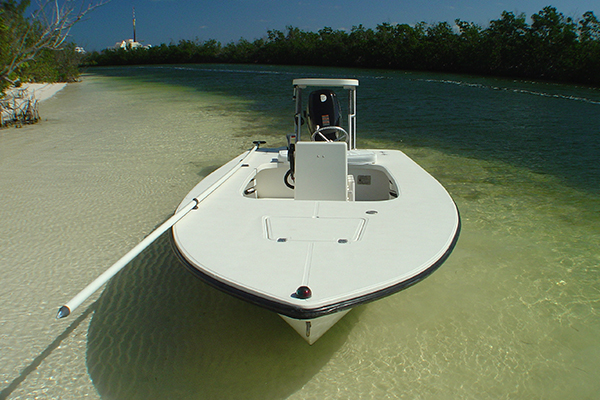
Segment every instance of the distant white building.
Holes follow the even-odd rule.
[[[133,39],[129,39],[118,42],[117,42],[114,47],[116,49],[123,49],[127,50],[139,48],[143,48],[146,49],[151,47],[151,45],[144,45],[138,42]]]
[[[136,27],[135,8],[133,8],[133,39],[129,39],[121,41],[116,43],[114,47],[116,49],[122,49],[129,50],[139,48],[147,49],[153,46],[149,45],[144,45],[136,41]]]

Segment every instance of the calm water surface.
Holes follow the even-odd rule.
[[[0,131],[0,271],[0,398],[207,399],[369,399],[480,399],[493,398],[594,399],[600,397],[600,171],[600,91],[584,87],[436,74],[284,67],[201,65],[97,69],[41,105],[43,122],[35,126]],[[346,77],[359,79],[359,147],[401,148],[447,187],[462,212],[463,230],[456,250],[440,270],[418,285],[377,302],[354,309],[313,346],[309,346],[277,316],[216,291],[188,274],[174,255],[168,235],[164,235],[67,320],[55,321],[56,310],[171,214],[183,196],[207,173],[262,139],[275,146],[283,144],[284,134],[292,131],[291,79],[299,77]]]

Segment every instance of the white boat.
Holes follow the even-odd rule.
[[[183,200],[178,210],[196,205],[186,216],[173,225],[172,232],[177,251],[191,271],[210,284],[230,294],[279,314],[311,345],[353,307],[387,296],[413,285],[433,272],[447,259],[457,242],[460,229],[460,217],[455,203],[441,184],[403,153],[396,150],[360,150],[356,148],[356,91],[359,81],[352,79],[297,79],[293,81],[295,102],[295,133],[288,135],[288,147],[276,149],[259,148],[263,142],[255,142],[255,147],[224,165],[202,180]],[[334,91],[325,88],[347,91],[349,95],[344,128],[341,123],[341,106]],[[312,90],[308,98],[308,112],[304,111],[302,94],[308,87]],[[301,132],[306,119],[309,132]]]

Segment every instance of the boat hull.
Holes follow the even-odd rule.
[[[208,283],[228,293],[279,314],[311,344],[353,307],[387,296],[413,285],[432,273],[447,259],[457,242],[460,230],[460,219],[457,207],[447,192],[437,181],[400,151],[388,150],[366,150],[349,154],[347,162],[348,181],[353,185],[346,200],[295,199],[293,190],[284,184],[289,165],[282,149],[261,149],[251,154],[242,154],[214,172],[202,181],[184,198],[182,205],[199,196],[227,176],[227,180],[172,229],[175,247],[189,269]],[[311,296],[302,299],[296,290],[304,286],[311,288]]]
[[[280,315],[297,333],[311,345],[314,343],[334,325],[351,310],[345,310],[333,314],[327,315],[312,319],[302,319],[304,320],[294,319],[284,315]]]

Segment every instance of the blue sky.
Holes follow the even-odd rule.
[[[336,29],[350,30],[354,26],[361,24],[368,28],[374,28],[381,22],[414,24],[421,21],[432,23],[446,21],[452,23],[457,18],[486,27],[490,20],[499,19],[503,10],[519,13],[525,13],[528,18],[550,4],[567,16],[578,18],[586,11],[592,11],[600,18],[600,0],[504,0],[500,1],[470,0],[295,0],[212,0],[112,0],[93,11],[71,30],[71,40],[89,50],[100,50],[113,46],[116,42],[132,37],[132,8],[135,7],[137,34],[138,41],[153,45],[176,42],[182,39],[201,40],[215,39],[224,44],[243,38],[251,41],[266,35],[267,30],[274,29],[285,31],[286,26],[291,25],[306,31],[316,31],[326,26]]]

